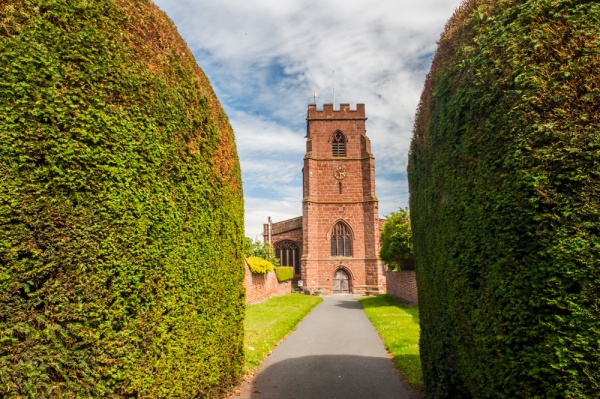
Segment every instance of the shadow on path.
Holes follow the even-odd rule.
[[[339,307],[349,309],[353,309],[362,310],[362,308],[360,304],[356,301],[343,301],[345,302],[340,302],[334,305],[337,307]]]
[[[346,399],[361,398],[395,398],[408,399],[419,398],[418,393],[398,390],[397,374],[384,371],[389,370],[390,360],[385,358],[344,355],[320,355],[287,359],[271,365],[261,371],[253,381],[249,397],[266,399],[285,398],[295,398],[299,399],[310,398],[342,398]]]

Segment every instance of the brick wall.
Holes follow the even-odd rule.
[[[386,287],[387,293],[414,305],[418,304],[418,300],[416,278],[415,271],[386,271]]]
[[[246,304],[252,304],[261,302],[273,296],[282,295],[291,293],[291,281],[279,282],[274,271],[263,274],[252,274],[247,264],[245,266],[245,276],[244,285],[246,289]]]

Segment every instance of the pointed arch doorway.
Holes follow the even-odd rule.
[[[340,268],[335,272],[333,280],[333,292],[337,294],[350,293],[350,280],[349,275],[344,269]]]

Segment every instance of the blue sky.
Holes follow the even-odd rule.
[[[381,217],[408,204],[406,165],[414,116],[425,77],[445,23],[460,4],[461,0],[381,0],[374,2],[346,0],[155,0],[156,4],[169,15],[192,51],[198,63],[210,80],[235,132],[244,188],[246,236],[261,239],[262,226],[270,215],[276,221],[300,216],[302,212],[302,169],[305,144],[307,105],[313,102],[312,92],[318,92],[317,105],[333,102],[333,75],[335,75],[335,104],[349,103],[353,109],[357,103],[364,103],[368,119],[367,128],[376,162],[376,187]]]

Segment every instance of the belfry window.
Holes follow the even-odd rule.
[[[345,224],[339,221],[334,227],[331,236],[331,256],[343,256],[350,257],[352,256],[351,233],[349,227]]]
[[[332,141],[332,157],[346,157],[346,138],[342,132],[338,130],[333,136]]]
[[[292,241],[286,240],[275,244],[275,255],[280,261],[280,266],[287,266],[294,267],[295,274],[300,274],[300,254],[298,245]]]

